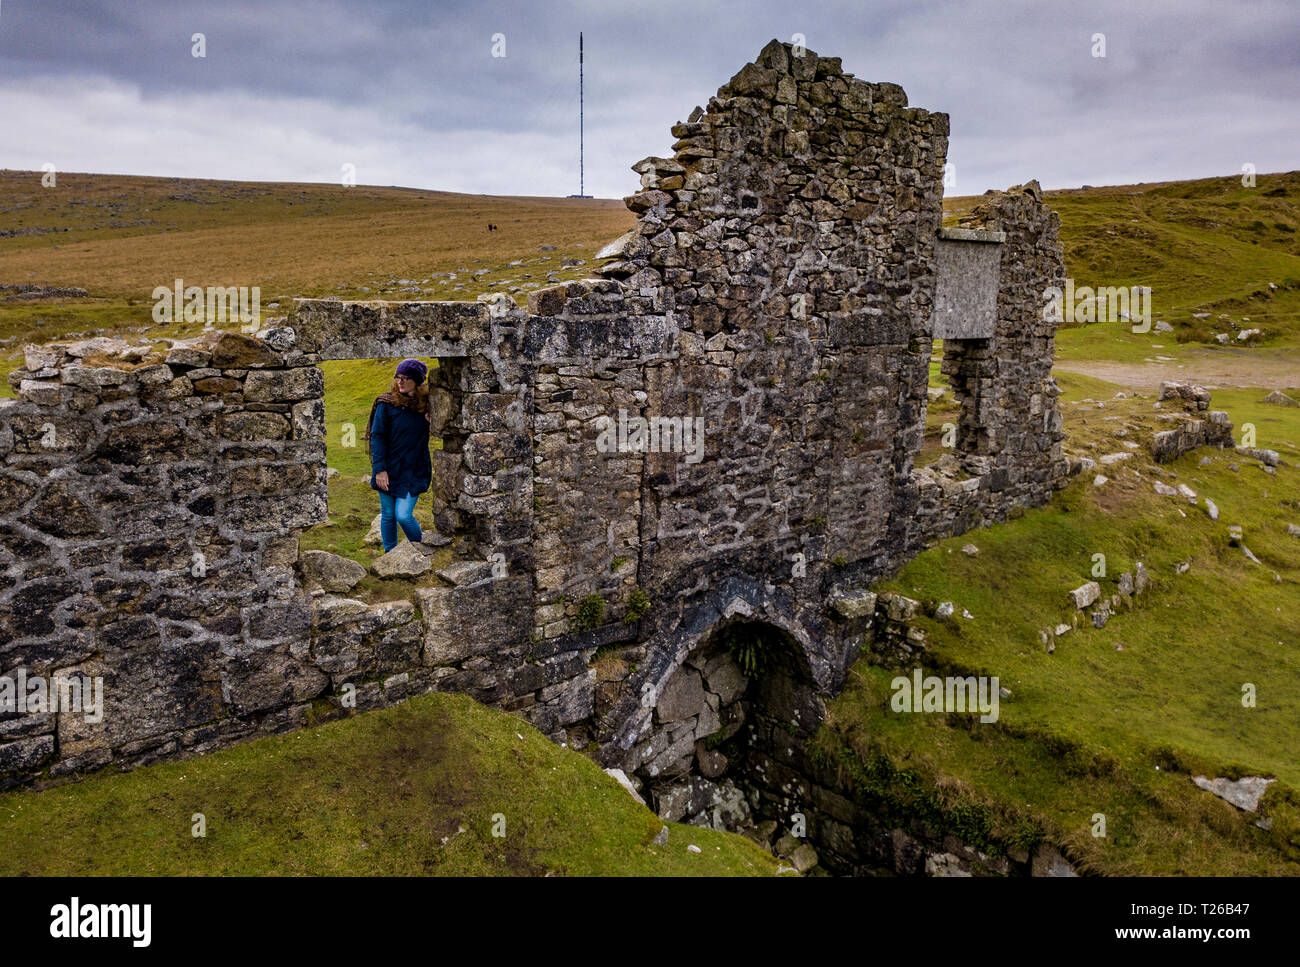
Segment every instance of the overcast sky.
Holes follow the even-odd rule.
[[[770,40],[803,34],[807,48],[839,58],[859,79],[901,83],[913,106],[950,113],[954,194],[973,194],[1037,177],[1046,188],[1233,175],[1249,162],[1260,172],[1300,169],[1300,3],[1295,0],[1130,0],[1056,3],[1051,0],[828,0],[806,9],[790,0],[570,0],[566,2],[469,0],[0,0],[0,168],[118,173],[251,180],[339,182],[343,164],[355,165],[357,182],[496,194],[567,195],[578,191],[578,32],[585,32],[586,193],[619,198],[639,187],[630,165],[646,155],[671,155],[670,126],[707,99]],[[207,56],[193,57],[195,33],[203,33]],[[1105,57],[1093,56],[1097,33],[1104,34]],[[497,34],[504,35],[504,56],[492,56]]]

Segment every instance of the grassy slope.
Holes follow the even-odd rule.
[[[0,171],[0,230],[58,228],[57,232],[0,238],[0,282],[85,287],[87,299],[0,303],[0,340],[14,337],[0,357],[0,378],[15,368],[23,343],[48,341],[71,332],[136,329],[153,337],[188,333],[184,325],[154,325],[152,289],[181,277],[187,285],[260,286],[263,317],[287,314],[293,297],[314,297],[472,300],[483,291],[511,291],[521,302],[527,290],[545,284],[548,271],[563,280],[590,276],[592,266],[561,267],[565,257],[589,261],[597,249],[631,227],[634,219],[620,201],[488,196],[364,186],[250,183],[60,173],[56,189],[41,189],[40,173]],[[500,228],[489,234],[488,221]],[[476,280],[472,272],[489,270]]]
[[[1176,328],[1170,339],[1207,341],[1211,326],[1223,312],[1243,326],[1260,327],[1275,344],[1296,346],[1300,339],[1300,172],[1259,175],[1255,187],[1243,187],[1238,177],[1046,192],[1046,202],[1060,214],[1067,272],[1077,286],[1151,286],[1154,318],[1162,318]],[[953,217],[977,204],[978,197],[945,198],[945,213]],[[1193,320],[1193,313],[1211,312],[1209,320]],[[1269,282],[1281,287],[1270,293]]]
[[[1261,405],[1257,390],[1216,393],[1215,405],[1257,426],[1260,446],[1278,449],[1287,465],[1268,476],[1253,459],[1201,450],[1167,466],[1175,476],[1163,477],[1143,455],[1104,471],[1111,480],[1098,489],[1087,472],[1051,503],[1007,524],[944,541],[882,584],[924,601],[953,601],[975,619],[924,622],[933,644],[926,665],[939,673],[996,675],[1013,696],[1003,701],[996,726],[971,725],[968,716],[897,716],[886,708],[892,674],[860,662],[850,688],[835,700],[823,742],[832,755],[850,749],[849,766],[861,769],[883,753],[897,769],[914,768],[945,802],[972,808],[982,818],[966,831],[974,838],[992,832],[1005,836],[1023,822],[1067,845],[1085,867],[1109,873],[1300,873],[1300,772],[1293,753],[1300,745],[1300,662],[1296,658],[1300,543],[1284,526],[1300,517],[1300,410]],[[1084,377],[1062,376],[1068,440],[1074,450],[1098,455],[1123,449],[1113,431],[1125,426],[1140,441],[1156,426],[1151,398],[1112,399],[1115,387]],[[1091,579],[1094,553],[1107,555],[1103,593],[1113,594],[1119,574],[1141,559],[1151,571],[1153,584],[1132,610],[1115,615],[1103,630],[1083,626],[1062,637],[1048,655],[1038,631],[1071,618],[1067,592]],[[1271,834],[1254,827],[1242,813],[1193,786],[1189,774],[1276,776],[1263,810],[1275,818]],[[1219,505],[1219,523],[1185,500],[1155,495],[1156,480],[1187,484]],[[1240,524],[1260,567],[1227,541],[1227,525]],[[864,792],[887,798],[903,787],[900,782],[864,783]],[[1108,837],[1096,840],[1088,831],[1095,812],[1108,816]],[[1258,689],[1258,708],[1243,708],[1240,687],[1249,681]],[[981,549],[973,559],[958,550],[971,541]],[[1191,570],[1176,576],[1175,565],[1186,560]]]
[[[73,785],[0,795],[0,875],[765,875],[775,874],[778,861],[741,836],[672,824],[665,847],[651,842],[663,824],[590,761],[556,746],[530,726],[456,695],[433,694],[397,706],[281,736],[262,739],[188,761],[149,766],[127,774],[102,774]],[[192,836],[195,812],[206,817],[206,838]],[[504,837],[493,835],[498,813],[504,818]]]

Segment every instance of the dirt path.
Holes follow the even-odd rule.
[[[1170,380],[1195,382],[1211,390],[1221,387],[1260,387],[1270,389],[1300,388],[1300,350],[1280,349],[1263,356],[1259,351],[1230,349],[1216,350],[1192,349],[1180,352],[1177,362],[1125,363],[1111,361],[1057,360],[1054,369],[1090,376],[1143,392],[1155,392],[1162,381]]]

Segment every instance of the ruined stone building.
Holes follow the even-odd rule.
[[[504,294],[470,303],[299,301],[285,324],[250,337],[227,332],[162,348],[104,340],[30,348],[0,409],[0,672],[103,674],[106,712],[98,725],[51,713],[0,720],[0,776],[22,781],[211,750],[241,739],[352,713],[339,702],[344,685],[355,687],[362,711],[432,689],[461,691],[511,712],[647,784],[659,803],[693,775],[742,782],[753,801],[780,796],[799,742],[818,728],[822,705],[872,638],[868,586],[935,541],[1046,501],[1066,474],[1052,365],[1054,328],[1039,312],[1041,292],[1063,278],[1057,216],[1044,206],[1036,183],[988,195],[957,230],[940,227],[948,116],[909,106],[900,86],[857,80],[834,59],[774,41],[674,129],[674,156],[637,162],[643,189],[626,200],[638,221],[599,278],[537,290],[520,307]],[[298,551],[301,531],[327,519],[322,360],[434,357],[442,450],[435,452],[433,508],[452,559],[403,599],[371,604],[309,586]],[[928,374],[936,338],[960,411],[953,462],[917,469],[926,423]],[[655,421],[658,452],[635,441],[636,419]],[[727,741],[744,745],[744,763],[726,761]]]

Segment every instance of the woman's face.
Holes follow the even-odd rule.
[[[415,381],[407,376],[404,375],[395,377],[399,392],[409,395],[414,393],[416,385]]]

